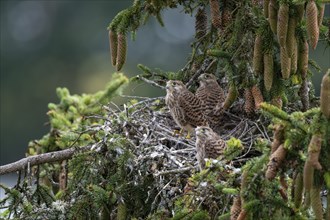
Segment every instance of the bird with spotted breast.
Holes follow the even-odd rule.
[[[173,118],[177,125],[181,128],[181,132],[185,129],[188,133],[187,138],[190,138],[190,134],[193,133],[195,128],[198,126],[208,125],[203,113],[205,109],[202,102],[191,92],[190,92],[182,82],[177,80],[169,80],[166,85],[166,89],[167,95],[166,93],[165,101]]]
[[[197,89],[195,94],[197,98],[199,98],[204,104],[206,109],[205,110],[205,115],[211,127],[214,125],[218,124],[221,116],[220,112],[216,114],[215,111],[216,106],[219,105],[224,102],[225,98],[225,95],[223,90],[219,84],[218,84],[216,76],[212,74],[206,73],[202,73],[198,78],[200,84],[198,89]]]
[[[205,166],[205,158],[210,158],[214,159],[218,158],[222,155],[223,155],[224,151],[227,147],[227,144],[225,140],[224,140],[208,126],[199,126],[195,129],[196,133],[196,152],[197,150],[196,158],[197,158],[200,170],[201,170],[206,167]]]

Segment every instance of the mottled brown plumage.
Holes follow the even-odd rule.
[[[187,130],[189,136],[189,132],[193,132],[195,127],[205,125],[207,124],[203,113],[204,111],[203,103],[191,92],[187,89],[185,85],[180,81],[175,80],[171,80],[167,82],[166,88],[167,94],[165,98],[165,101],[168,107],[173,118],[177,124],[182,129]]]
[[[210,128],[206,126],[200,126],[195,129],[196,131],[196,147],[197,155],[196,155],[199,165],[200,169],[203,169],[205,166],[205,158],[211,158],[215,159],[222,155],[224,151],[227,146],[226,142],[216,133]]]
[[[196,92],[196,97],[200,99],[203,103],[205,106],[205,115],[208,121],[211,126],[217,124],[220,118],[220,114],[215,114],[215,109],[217,105],[221,105],[224,102],[225,98],[224,92],[223,90],[217,82],[217,80],[215,76],[211,74],[205,73],[198,78],[200,83],[200,85]]]

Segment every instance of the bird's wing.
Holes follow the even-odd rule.
[[[192,93],[187,90],[187,91],[181,93],[178,97],[178,103],[185,113],[185,115],[186,121],[194,127],[207,124],[206,123],[206,121],[204,117],[204,111],[205,109],[203,103]]]
[[[219,156],[223,154],[224,150],[226,147],[226,143],[223,139],[219,138],[215,138],[213,139],[209,139],[205,144],[205,157],[208,158],[214,158],[214,159],[219,157]]]

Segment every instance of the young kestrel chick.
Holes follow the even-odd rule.
[[[196,133],[196,145],[197,155],[196,155],[199,165],[200,169],[203,169],[205,166],[205,158],[211,158],[215,159],[222,155],[224,151],[227,146],[226,142],[216,133],[209,127],[204,126],[200,126],[195,129]]]
[[[191,92],[187,89],[185,85],[180,81],[175,80],[171,80],[167,82],[166,87],[167,94],[165,98],[165,101],[168,107],[173,118],[177,124],[180,128],[188,131],[188,138],[190,133],[192,133],[197,126],[200,126],[208,124],[203,115],[205,109],[202,102]]]
[[[206,73],[203,74],[198,77],[200,84],[200,85],[196,92],[196,97],[200,99],[204,104],[206,109],[205,112],[207,119],[211,125],[214,124],[218,123],[220,115],[218,114],[214,114],[216,105],[217,106],[224,102],[225,98],[224,92],[223,90],[217,82],[215,75]]]

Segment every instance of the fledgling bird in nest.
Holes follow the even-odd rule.
[[[225,95],[223,90],[218,83],[217,80],[216,76],[212,74],[205,73],[201,75],[198,78],[200,85],[195,94],[197,98],[198,98],[202,101],[205,106],[205,116],[211,127],[218,124],[221,117],[221,113],[215,111],[217,105],[221,105],[224,101],[225,99]]]
[[[170,111],[171,115],[178,126],[181,128],[181,132],[184,130],[188,131],[187,138],[190,138],[190,133],[193,133],[195,128],[198,126],[208,125],[203,113],[205,109],[202,102],[191,92],[190,92],[182,82],[177,80],[169,80],[166,85],[166,89],[167,95],[166,93],[165,101]]]
[[[209,127],[205,126],[200,126],[195,129],[196,133],[196,147],[197,155],[196,155],[201,171],[205,166],[205,158],[210,158],[215,159],[223,155],[224,151],[227,147],[227,143],[216,133]]]

